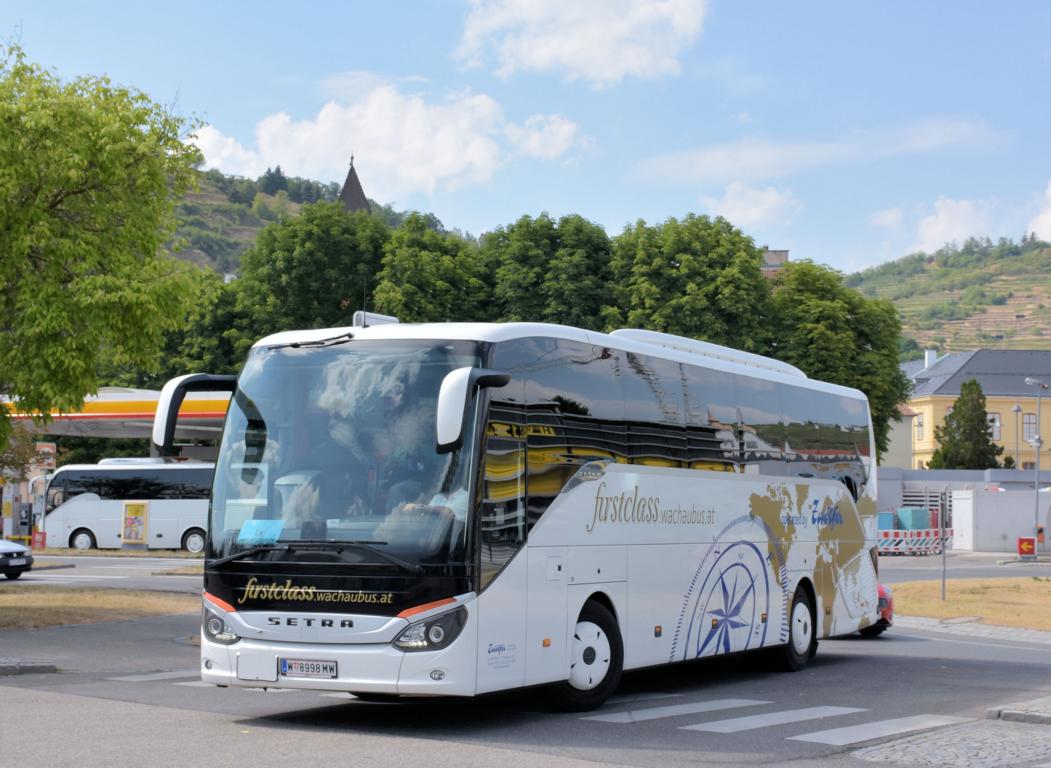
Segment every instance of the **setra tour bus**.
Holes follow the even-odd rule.
[[[204,462],[162,463],[155,459],[113,459],[94,464],[65,465],[57,469],[48,481],[44,497],[43,518],[38,527],[46,533],[46,540],[50,546],[90,549],[121,548],[124,507],[127,502],[143,503],[145,510],[145,544],[148,548],[183,549],[193,553],[200,553],[204,548],[209,496],[212,484],[213,464]]]
[[[613,692],[623,670],[767,648],[789,669],[800,669],[815,654],[818,639],[853,632],[877,622],[875,452],[868,404],[862,392],[808,379],[800,370],[772,359],[661,333],[625,329],[608,334],[555,325],[516,323],[389,325],[278,333],[256,342],[238,379],[197,374],[169,381],[161,395],[153,442],[166,451],[183,394],[196,388],[233,391],[216,467],[206,546],[201,679],[218,685],[345,691],[364,697],[479,694],[525,686],[548,685],[556,705],[573,711],[597,707]]]

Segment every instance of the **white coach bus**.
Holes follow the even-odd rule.
[[[602,333],[543,324],[395,325],[279,333],[255,343],[239,379],[196,375],[170,381],[161,396],[153,441],[164,451],[185,390],[227,388],[233,392],[215,473],[206,549],[201,679],[219,685],[346,691],[367,697],[478,694],[524,686],[549,685],[557,705],[570,709],[596,708],[615,690],[622,671],[768,647],[789,669],[800,669],[816,651],[817,639],[856,631],[877,621],[875,455],[868,405],[862,392],[808,379],[800,370],[778,361],[669,335],[635,330]]]
[[[81,549],[120,548],[125,501],[133,501],[146,503],[145,536],[148,548],[181,549],[196,553],[204,549],[208,504],[214,466],[209,463],[150,463],[132,464],[115,460],[111,463],[68,465],[58,468],[48,481],[45,496],[42,528],[49,546]]]

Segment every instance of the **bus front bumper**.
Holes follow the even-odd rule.
[[[425,652],[404,652],[389,644],[317,644],[263,641],[244,639],[228,646],[212,642],[201,632],[201,681],[221,686],[260,688],[284,688],[338,692],[357,692],[422,695],[473,696],[476,691],[476,661],[473,634],[465,631],[448,647],[442,650]],[[290,668],[289,661],[322,662],[322,677],[307,677],[281,673]],[[335,664],[335,677],[326,676],[332,673],[331,663]]]

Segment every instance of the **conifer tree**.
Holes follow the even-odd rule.
[[[972,379],[963,383],[960,394],[951,412],[946,415],[944,425],[935,428],[935,436],[939,446],[928,465],[929,469],[979,469],[996,468],[1000,466],[997,458],[1004,448],[993,443],[986,413],[986,399],[977,380]]]

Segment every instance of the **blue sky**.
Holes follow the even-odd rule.
[[[1027,230],[1051,240],[1051,34],[1051,3],[768,3],[721,0],[506,0],[304,4],[292,14],[287,3],[94,4],[8,0],[0,7],[0,37],[20,42],[30,58],[65,76],[104,73],[206,123],[197,136],[210,166],[254,177],[275,163],[291,174],[342,182],[351,151],[367,195],[397,207],[433,211],[448,225],[478,234],[526,215],[580,213],[614,234],[640,217],[651,223],[692,212],[725,215],[757,241],[848,272],[973,235],[1020,237]]]

